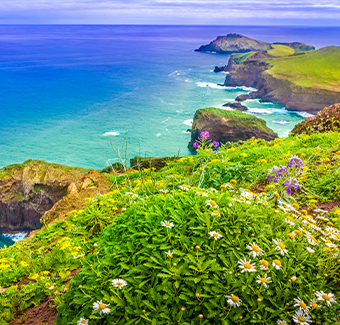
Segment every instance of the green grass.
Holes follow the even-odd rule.
[[[232,54],[232,59],[233,59],[235,63],[239,64],[251,57],[254,54],[258,52],[255,51],[253,51],[251,52],[235,54]]]
[[[335,47],[331,46],[314,51],[306,52],[304,54],[270,59],[266,60],[273,66],[265,72],[279,79],[287,79],[296,86],[311,87],[318,89],[325,89],[337,92],[340,92],[340,47]]]
[[[291,55],[295,53],[295,51],[294,49],[290,47],[285,45],[281,45],[277,44],[278,45],[271,45],[272,49],[268,50],[267,53],[278,57]]]

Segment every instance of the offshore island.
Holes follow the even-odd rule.
[[[226,72],[225,86],[249,86],[258,90],[235,99],[236,103],[227,104],[236,110],[210,108],[200,109],[195,113],[189,146],[198,151],[196,155],[187,157],[147,158],[137,157],[131,160],[131,168],[122,161],[100,171],[71,167],[33,160],[0,169],[0,230],[5,231],[30,231],[30,237],[0,250],[0,325],[33,324],[83,325],[134,324],[203,324],[226,325],[253,324],[283,325],[292,324],[335,324],[339,321],[340,219],[340,109],[339,98],[340,52],[338,46],[315,50],[314,46],[296,42],[268,44],[235,34],[229,34],[201,47],[197,51],[231,54],[228,64],[214,70]],[[288,109],[316,114],[295,126],[289,137],[280,139],[262,120],[238,110],[247,110],[239,103],[251,97],[280,103]]]

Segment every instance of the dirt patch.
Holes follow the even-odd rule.
[[[33,281],[33,280],[27,278],[29,277],[26,277],[24,278],[18,282],[14,283],[11,283],[10,286],[16,285],[19,291],[20,290],[21,290],[22,285],[26,285]]]
[[[336,207],[340,207],[340,202],[339,200],[335,200],[333,201],[321,203],[320,202],[316,203],[317,208],[320,209],[330,212],[331,211]],[[307,205],[300,208],[303,209],[304,209],[309,213],[307,214],[313,215],[317,215],[317,213],[312,210],[308,209]]]
[[[266,187],[269,183],[268,181],[264,181],[266,182],[261,182],[256,184],[255,186],[250,188],[250,190],[254,193],[255,193],[259,194],[263,192]]]
[[[16,319],[11,322],[10,325],[16,325],[20,324],[31,325],[53,325],[57,318],[57,311],[53,302],[54,296],[48,296],[39,306],[35,307],[28,308],[23,315],[17,316]]]

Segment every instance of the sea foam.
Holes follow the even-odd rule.
[[[274,120],[273,123],[282,125],[286,125],[291,123],[291,121],[283,120]]]
[[[2,235],[6,237],[9,238],[15,242],[23,240],[27,235],[27,233],[21,232],[14,234],[4,234]]]
[[[105,136],[117,136],[121,133],[114,131],[109,131],[111,132],[106,132],[102,135]]]
[[[191,127],[193,122],[193,119],[189,119],[187,120],[186,120],[182,123],[184,124]]]

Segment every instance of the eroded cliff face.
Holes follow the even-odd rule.
[[[271,101],[285,106],[287,110],[294,111],[303,111],[311,114],[315,114],[327,106],[331,105],[340,101],[340,93],[318,88],[296,86],[284,78],[280,79],[272,76],[266,70],[271,66],[265,61],[266,55],[262,59],[258,54],[240,64],[236,63],[231,57],[228,64],[228,68],[229,74],[226,75],[225,86],[246,86],[255,88],[258,90],[247,95],[242,95],[236,98],[237,101],[243,101],[247,99],[259,98],[264,101]]]
[[[66,195],[68,186],[73,182],[77,182],[87,170],[80,168],[74,168],[56,164],[51,164],[43,161],[35,160],[29,160],[21,164],[11,165],[0,169],[0,232],[13,231],[30,230],[39,228],[41,225],[39,220],[47,210],[51,209],[56,202]]]

